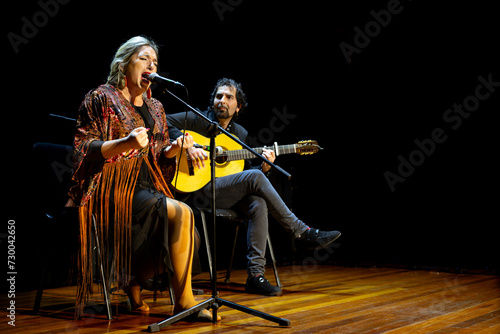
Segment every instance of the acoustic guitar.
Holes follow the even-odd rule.
[[[216,150],[216,162],[215,177],[221,177],[234,174],[243,171],[244,167],[244,160],[249,159],[255,156],[222,133],[215,138]],[[208,160],[205,168],[199,168],[195,166],[189,158],[185,149],[184,154],[180,153],[177,157],[177,161],[179,170],[171,183],[177,191],[184,192],[193,192],[199,190],[209,182],[211,178],[210,166]],[[277,145],[277,143],[270,147],[253,148],[257,153],[261,154],[264,148],[274,151],[276,156],[281,155],[295,153],[302,155],[309,155],[317,153],[321,148],[316,141],[310,140],[304,140],[295,144],[285,145]],[[208,150],[210,139],[190,130],[188,132],[193,136],[194,142]]]

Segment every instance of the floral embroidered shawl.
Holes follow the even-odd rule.
[[[130,273],[131,244],[132,198],[138,174],[142,163],[146,163],[156,189],[171,198],[172,196],[167,185],[173,177],[176,168],[175,159],[166,159],[163,154],[164,149],[171,144],[168,134],[167,123],[163,106],[157,99],[144,99],[155,123],[148,147],[141,150],[129,150],[104,161],[86,159],[91,143],[96,140],[107,141],[125,137],[137,127],[145,127],[144,121],[132,105],[119,90],[109,85],[102,85],[87,94],[80,107],[74,143],[74,153],[75,167],[69,194],[74,203],[79,206],[80,232],[80,249],[78,282],[75,315],[78,319],[82,316],[84,307],[92,290],[93,256],[92,247],[92,225],[95,220],[100,241],[103,264],[108,277],[112,264],[115,269],[114,273],[118,281],[126,281]],[[112,259],[108,260],[107,254],[113,254]]]

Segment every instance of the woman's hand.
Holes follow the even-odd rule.
[[[188,133],[186,132],[184,135],[180,136],[174,141],[172,143],[169,147],[165,148],[164,153],[165,157],[169,158],[173,158],[180,150],[182,146],[183,149],[189,149],[193,147],[194,141],[193,137]]]
[[[125,141],[129,147],[129,149],[135,149],[139,150],[144,148],[148,146],[149,142],[148,135],[148,130],[150,130],[143,127],[140,127],[135,129],[127,136]]]
[[[181,136],[180,136],[176,139],[174,143],[180,148],[187,149],[193,146],[194,142],[194,140],[192,136],[188,133],[186,131],[185,135]],[[182,143],[184,140],[184,144]]]
[[[136,149],[139,150],[145,148],[149,144],[148,135],[148,128],[140,127],[135,129],[126,137],[118,139],[113,140],[105,141],[101,147],[101,153],[104,158],[107,159],[132,149]]]

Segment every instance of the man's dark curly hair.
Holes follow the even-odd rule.
[[[227,78],[223,78],[218,80],[210,98],[210,107],[212,110],[215,97],[215,96],[219,88],[220,87],[224,86],[231,87],[235,88],[236,92],[236,97],[238,105],[240,109],[238,113],[241,115],[241,112],[247,107],[246,96],[242,89],[242,88],[241,84],[232,79]]]

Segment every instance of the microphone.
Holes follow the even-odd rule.
[[[193,147],[198,148],[200,148],[207,151],[210,151],[210,146],[194,143],[193,146]],[[216,148],[215,146],[215,151],[216,155],[219,155],[223,153],[223,148],[219,146],[217,146]]]
[[[170,83],[184,87],[185,86],[181,83],[177,81],[172,80],[161,76],[156,73],[152,73],[148,76],[148,80],[161,84],[162,83]]]

